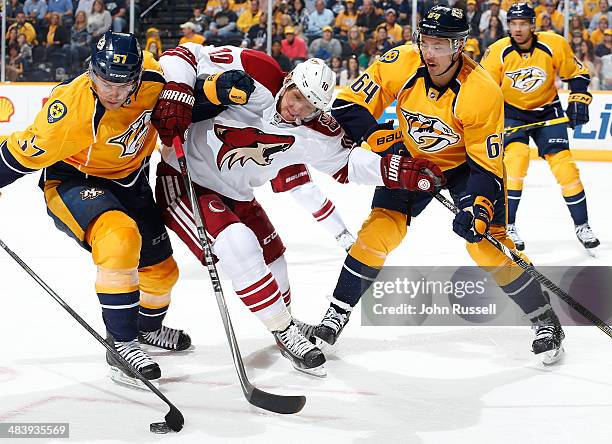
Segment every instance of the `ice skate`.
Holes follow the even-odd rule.
[[[550,308],[532,321],[532,328],[536,335],[532,345],[532,350],[536,355],[540,355],[543,364],[550,365],[559,361],[564,356],[564,349],[561,341],[565,338],[563,330],[557,316],[551,308]]]
[[[314,336],[329,345],[334,345],[343,329],[348,321],[350,314],[350,312],[342,310],[338,310],[331,304],[320,324],[315,327],[313,332]]]
[[[141,348],[137,339],[126,342],[115,341],[109,333],[106,340],[119,354],[148,380],[153,381],[161,377],[161,371],[158,365]],[[133,372],[116,359],[108,350],[106,356],[107,363],[110,365],[111,371],[110,376],[112,380],[118,383],[142,389],[147,389],[146,385],[141,381],[135,377]]]
[[[324,367],[325,357],[319,348],[304,337],[295,324],[292,322],[285,330],[272,332],[275,338],[282,355],[291,361],[292,365],[298,370],[311,375],[321,377],[326,376],[326,372]]]
[[[596,247],[600,245],[600,241],[596,238],[588,222],[583,224],[575,226],[575,232],[578,239],[581,243],[586,249],[591,249]]]
[[[139,343],[152,346],[167,350],[178,351],[183,351],[187,349],[191,346],[191,337],[182,331],[184,330],[179,330],[164,326],[154,332],[140,332],[138,337]]]
[[[515,224],[508,224],[507,229],[506,228],[507,234],[511,239],[515,245],[517,250],[522,251],[524,250],[525,246],[524,242],[520,237],[519,235]]]
[[[315,342],[315,338],[313,337],[313,333],[316,326],[314,325],[303,322],[295,318],[291,318],[294,324],[305,338],[314,344]]]

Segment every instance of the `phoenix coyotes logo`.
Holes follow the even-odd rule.
[[[149,123],[151,118],[151,111],[145,111],[131,124],[129,126],[127,130],[118,136],[108,139],[107,143],[118,145],[122,148],[121,158],[129,156],[133,156],[141,150],[144,144],[149,127]]]
[[[229,170],[233,165],[239,162],[240,166],[244,166],[247,161],[251,160],[255,163],[262,166],[268,165],[274,160],[270,157],[279,152],[283,152],[289,149],[295,141],[294,136],[288,135],[266,134],[256,128],[249,127],[243,128],[236,128],[219,125],[214,125],[214,131],[216,136],[223,143],[217,155],[217,165],[220,171],[226,161]]]
[[[525,93],[534,91],[540,87],[546,80],[546,73],[541,69],[537,67],[529,67],[525,68],[522,68],[518,70],[505,73],[506,76],[512,80],[512,87]]]
[[[439,118],[411,112],[401,109],[401,112],[407,123],[407,132],[417,145],[418,149],[425,152],[436,152],[456,143],[460,140],[460,136],[454,132],[452,128]]]

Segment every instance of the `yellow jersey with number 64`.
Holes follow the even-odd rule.
[[[455,168],[471,160],[470,165],[476,164],[483,170],[503,180],[503,98],[501,90],[482,67],[462,53],[459,62],[462,66],[446,88],[439,88],[434,85],[427,70],[418,53],[412,46],[405,45],[389,50],[348,87],[344,88],[338,95],[339,99],[359,105],[367,109],[378,120],[386,107],[397,99],[396,111],[403,142],[413,157],[426,158],[437,164],[443,171]]]
[[[150,123],[151,113],[165,82],[160,66],[151,53],[144,51],[142,82],[138,89],[120,109],[106,111],[95,95],[89,75],[85,73],[72,80],[54,88],[48,100],[36,117],[34,123],[24,131],[15,132],[8,138],[6,147],[9,153],[3,157],[13,156],[6,162],[16,163],[30,170],[37,170],[62,161],[89,175],[110,179],[121,179],[140,168],[145,158],[151,155],[156,146],[157,132]]]

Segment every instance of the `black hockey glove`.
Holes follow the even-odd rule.
[[[255,88],[254,80],[246,73],[240,70],[231,70],[211,75],[205,78],[203,85],[203,92],[206,99],[215,105],[222,105],[226,106],[233,105],[245,105],[248,101]]]
[[[469,243],[478,243],[483,239],[484,235],[489,229],[494,210],[493,204],[485,197],[481,196],[477,196],[471,206],[463,208],[455,217],[453,223],[453,231],[464,239]]]
[[[588,106],[592,100],[592,95],[587,92],[582,93],[570,93],[568,100],[568,106],[566,112],[567,116],[569,119],[569,125],[572,129],[579,125],[586,124],[589,120]]]

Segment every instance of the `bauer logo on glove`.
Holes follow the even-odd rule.
[[[225,106],[236,105],[243,105],[247,103],[255,88],[253,79],[243,71],[239,70],[230,70],[228,71],[207,76],[203,85],[203,91],[206,99],[215,105],[221,105]]]

